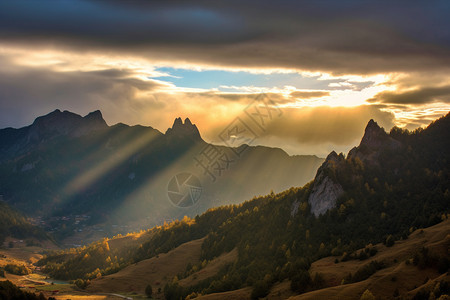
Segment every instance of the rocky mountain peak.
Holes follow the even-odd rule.
[[[102,114],[100,110],[96,110],[92,112],[91,112],[87,115],[84,118],[84,119],[89,120],[93,120],[102,122],[106,122],[105,121],[103,118]]]
[[[88,132],[96,130],[99,130],[107,128],[108,126],[103,118],[102,114],[100,110],[96,110],[83,117],[83,126],[86,127],[87,131]]]
[[[364,145],[372,149],[377,148],[379,148],[388,138],[388,134],[372,119],[371,119],[366,126],[364,135],[359,146]]]
[[[326,157],[325,162],[331,162],[329,161],[337,162],[342,161],[340,160],[344,159],[343,155],[342,153],[338,155],[335,151],[333,151]]]
[[[169,137],[188,138],[194,140],[201,140],[201,137],[198,129],[195,124],[191,124],[193,123],[187,117],[184,122],[184,124],[180,117],[179,117],[174,120],[174,122],[172,128],[170,128],[166,131],[166,135]]]
[[[311,212],[317,216],[324,213],[329,209],[335,207],[337,199],[344,193],[343,188],[336,177],[336,170],[340,168],[346,159],[342,153],[338,154],[333,150],[327,157],[325,161],[317,172],[308,201],[311,206]],[[372,118],[366,126],[364,135],[359,146],[351,149],[347,156],[349,160],[357,158],[369,164],[377,164],[379,153],[384,149],[394,149],[401,146],[400,142],[391,138]]]
[[[28,141],[38,141],[61,135],[76,136],[81,136],[89,133],[107,128],[108,126],[102,116],[101,112],[98,110],[90,113],[84,117],[68,111],[61,112],[58,108],[52,112],[46,115],[36,118],[32,125],[30,127],[28,135]]]
[[[182,117],[179,117],[175,119],[173,125],[172,124],[172,129],[177,128],[179,128],[183,126],[183,122],[181,118]]]
[[[374,162],[380,150],[390,148],[398,148],[401,144],[399,141],[395,140],[388,135],[383,128],[378,125],[372,118],[366,126],[364,135],[361,141],[359,146],[351,149],[347,157],[353,159],[358,158],[364,161],[369,161]]]

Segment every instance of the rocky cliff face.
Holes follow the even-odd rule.
[[[311,207],[311,212],[316,216],[323,214],[329,209],[335,207],[337,199],[343,194],[344,190],[335,175],[337,170],[341,164],[345,163],[345,157],[341,154],[339,155],[333,151],[329,155],[326,160],[318,170],[314,182],[311,193],[308,200]],[[347,156],[347,160],[358,159],[369,164],[377,164],[379,155],[382,150],[391,149],[395,149],[402,146],[400,142],[390,137],[374,120],[370,120],[366,126],[364,135],[359,146],[352,149]]]
[[[325,213],[329,209],[335,207],[337,199],[341,196],[344,191],[341,185],[332,179],[333,172],[338,165],[345,160],[344,156],[333,151],[328,156],[322,166],[318,169],[308,201],[311,207],[311,212],[316,216]]]

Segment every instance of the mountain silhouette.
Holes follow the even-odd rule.
[[[0,130],[0,192],[9,203],[30,216],[42,216],[47,220],[74,215],[86,215],[90,217],[89,226],[99,223],[104,224],[115,233],[124,232],[162,223],[166,220],[194,216],[212,207],[240,202],[271,191],[278,192],[291,187],[302,185],[312,179],[323,159],[313,156],[290,156],[281,149],[258,146],[241,146],[242,153],[237,157],[235,148],[209,144],[203,140],[197,127],[188,119],[176,118],[172,127],[163,133],[151,127],[137,125],[132,127],[121,123],[109,127],[98,110],[83,117],[72,112],[56,110],[46,115],[39,117],[30,125],[19,129],[8,128]],[[201,197],[194,205],[181,208],[173,204],[168,196],[168,182],[179,173],[189,173],[195,175],[201,183]],[[62,238],[81,228],[71,227],[64,232],[54,227]]]

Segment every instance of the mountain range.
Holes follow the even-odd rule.
[[[151,127],[117,124],[109,127],[98,110],[83,117],[72,112],[56,110],[46,115],[39,117],[30,125],[19,129],[7,128],[0,130],[0,193],[6,202],[31,217],[34,223],[44,227],[60,239],[76,234],[85,242],[97,238],[101,235],[123,233],[157,225],[187,216],[192,217],[216,206],[239,203],[258,195],[282,191],[293,186],[300,186],[311,180],[323,160],[315,156],[290,156],[281,149],[243,144],[236,148],[209,144],[203,140],[197,127],[188,118],[183,122],[181,118],[175,119],[173,126],[163,133]],[[196,187],[183,179],[191,175],[197,180]],[[201,167],[215,156],[215,161],[209,164],[209,171]]]
[[[424,128],[410,131],[395,127],[388,133],[372,119],[368,124],[360,144],[346,155],[332,152],[318,169],[314,180],[300,188],[293,188],[277,194],[272,193],[235,205],[216,207],[192,219],[187,218],[137,234],[101,240],[86,247],[49,254],[39,262],[45,272],[56,278],[77,280],[81,287],[91,292],[143,293],[147,285],[157,288],[156,299],[255,299],[267,297],[271,299],[347,299],[435,299],[450,294],[450,259],[448,251],[450,244],[450,179],[450,113]]]

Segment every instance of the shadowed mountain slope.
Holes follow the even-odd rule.
[[[279,192],[293,186],[303,185],[310,180],[323,160],[314,156],[289,156],[282,149],[245,145],[235,148],[211,145],[203,140],[196,126],[188,118],[184,122],[179,118],[175,119],[173,126],[164,134],[150,127],[119,124],[108,126],[98,110],[83,117],[70,112],[56,110],[45,116],[39,117],[29,126],[18,129],[7,128],[0,130],[0,194],[17,208],[34,217],[43,217],[48,230],[56,231],[57,237],[64,237],[84,229],[83,225],[107,224],[101,229],[108,234],[125,233],[129,231],[161,224],[165,221],[199,214],[209,208],[226,204],[239,203],[256,195],[265,194],[271,191]],[[180,205],[168,196],[168,184],[174,176],[181,173],[191,173],[200,180],[198,197],[188,205]],[[77,215],[86,216],[75,226],[71,220],[62,228],[61,222],[56,222],[62,218],[74,220]],[[187,196],[189,186],[182,186],[181,196]]]

